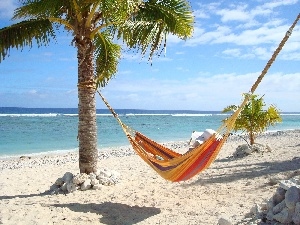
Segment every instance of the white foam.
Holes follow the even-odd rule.
[[[26,117],[55,117],[61,115],[61,114],[54,113],[50,113],[48,114],[0,114],[0,116],[5,117],[23,117],[21,116]]]
[[[189,116],[196,117],[196,116],[200,117],[205,116],[213,116],[213,114],[172,114],[172,116],[179,116],[177,117]]]
[[[172,114],[138,114],[128,113],[130,114],[125,114],[125,116],[169,116]]]

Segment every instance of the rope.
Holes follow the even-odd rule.
[[[97,90],[98,93],[102,100],[105,104],[107,107],[111,112],[114,117],[121,126],[126,135],[129,136],[130,134],[129,130],[133,130],[131,129],[125,124],[121,121],[118,115],[114,110],[109,104],[103,96],[99,90]]]
[[[96,91],[96,87],[97,87],[95,82],[92,78],[91,80],[79,82],[77,85],[78,88],[87,89],[95,89]]]
[[[300,12],[294,22],[286,33],[284,38],[283,38],[281,42],[277,48],[274,52],[271,58],[266,65],[261,74],[257,79],[255,83],[253,85],[250,91],[250,93],[252,93],[253,94],[261,81],[267,72],[269,68],[270,68],[272,64],[275,60],[281,50],[291,35],[293,30],[300,18]]]

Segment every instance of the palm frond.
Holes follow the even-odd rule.
[[[14,13],[13,19],[32,19],[43,18],[56,17],[58,18],[69,13],[71,13],[72,9],[74,8],[72,4],[72,0],[50,0],[52,1],[46,0],[24,0],[22,1],[23,5],[15,10]]]
[[[122,25],[119,27],[118,34],[118,38],[122,38],[130,48],[136,48],[144,54],[150,49],[150,59],[154,52],[160,48],[164,39],[166,42],[166,35],[169,33],[176,35],[184,40],[192,35],[193,29],[194,18],[192,14],[190,5],[184,0],[150,0],[145,2],[139,6],[139,10]]]
[[[43,45],[47,45],[50,41],[51,38],[55,38],[55,34],[51,22],[46,19],[44,20],[29,20],[18,23],[11,26],[0,29],[0,62],[4,59],[9,52],[11,48],[23,49],[24,45],[25,46],[33,47],[32,46],[34,39],[39,47]]]
[[[106,23],[112,23],[116,24],[123,23],[132,14],[137,10],[139,5],[141,4],[141,0],[102,0],[101,2],[100,0],[99,8],[102,13],[104,19]]]
[[[144,20],[151,21],[163,22],[167,29],[166,31],[173,34],[178,36],[183,39],[191,36],[193,29],[194,17],[191,12],[191,7],[186,0],[162,0],[164,1],[157,0],[150,0],[140,7],[140,13],[136,16],[135,20]]]
[[[94,40],[95,49],[96,73],[97,86],[105,86],[111,78],[117,71],[118,62],[120,58],[121,54],[121,48],[118,44],[114,44],[111,40],[112,40],[112,38],[108,32],[103,32],[101,33],[97,33]]]

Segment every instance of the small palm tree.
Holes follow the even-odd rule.
[[[266,106],[263,100],[263,97],[258,98],[258,95],[251,94],[249,102],[245,106],[242,110],[235,123],[234,127],[234,131],[243,130],[241,131],[246,131],[249,136],[250,141],[250,145],[253,145],[257,136],[266,130],[269,126],[273,126],[277,123],[282,121],[279,111],[274,105],[269,106],[265,111],[262,107]],[[234,105],[230,105],[223,109],[223,113],[237,110],[238,106]],[[244,94],[245,96],[250,94]]]
[[[40,46],[49,44],[50,40],[55,37],[55,28],[61,26],[73,35],[72,44],[77,48],[78,68],[78,95],[79,101],[78,108],[79,120],[78,129],[79,151],[79,167],[81,173],[91,173],[97,170],[98,151],[97,146],[96,105],[95,93],[97,88],[106,84],[116,72],[121,53],[121,47],[116,40],[121,38],[129,48],[137,48],[143,54],[149,53],[149,59],[156,52],[160,50],[166,42],[167,33],[173,34],[183,39],[192,35],[194,20],[189,3],[185,0],[86,0],[22,0],[22,6],[15,10],[13,18],[22,21],[7,27],[0,29],[0,62],[5,59],[11,48],[21,49],[25,46],[32,46],[34,41]]]

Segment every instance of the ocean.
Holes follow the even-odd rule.
[[[51,152],[78,151],[77,129],[78,130],[78,112],[76,108],[28,108],[6,107],[0,107],[0,157],[3,158],[7,157]],[[189,140],[192,131],[202,131],[208,128],[217,129],[228,115],[215,111],[163,110],[116,109],[116,111],[124,123],[136,130],[159,142],[178,141]],[[109,147],[118,147],[128,145],[129,143],[121,128],[107,109],[97,109],[97,115],[98,137],[98,147],[100,151]],[[269,127],[268,131],[277,130],[300,129],[300,113],[294,112],[286,113],[281,113],[283,121],[275,126]]]

